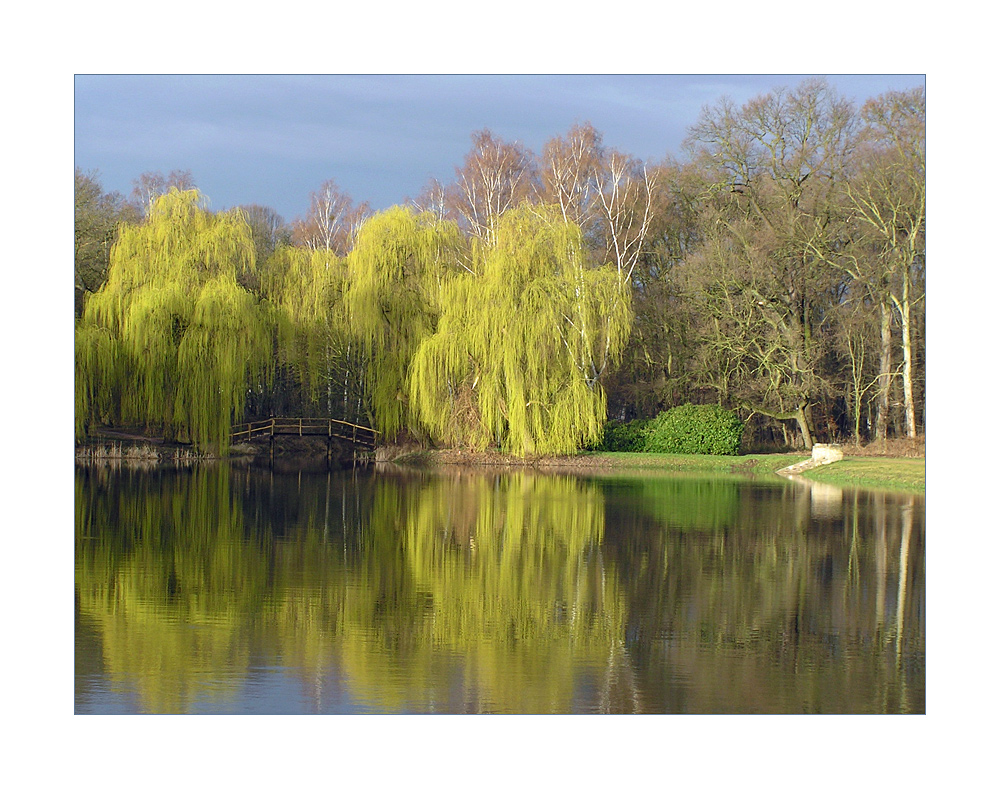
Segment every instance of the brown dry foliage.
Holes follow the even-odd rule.
[[[860,446],[845,443],[841,446],[845,456],[870,457],[913,458],[925,458],[925,436],[919,436],[915,438],[897,438],[873,441]]]

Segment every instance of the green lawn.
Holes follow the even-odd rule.
[[[807,454],[775,454],[728,456],[680,455],[645,453],[587,453],[593,457],[605,459],[613,466],[621,469],[640,468],[685,472],[748,473],[754,475],[770,475],[779,469],[809,458]],[[806,472],[803,477],[836,485],[905,491],[923,493],[925,489],[925,459],[864,457],[848,457],[841,461]]]
[[[775,479],[777,470],[808,459],[809,455],[802,453],[782,453],[724,456],[639,453],[584,452],[577,455],[555,459],[556,463],[542,462],[547,465],[610,470],[659,471],[696,474],[719,474],[730,473]],[[804,473],[802,477],[840,486],[922,493],[925,489],[925,460],[920,458],[848,457],[842,460]],[[479,453],[432,450],[423,450],[398,456],[393,462],[415,465],[435,465],[455,463],[466,465],[496,464],[496,456],[487,456]],[[534,461],[501,456],[505,466],[533,465]]]
[[[921,458],[847,457],[840,461],[805,472],[804,477],[836,485],[907,491],[921,493],[925,493],[925,460]]]
[[[806,454],[771,454],[728,456],[670,454],[658,453],[639,453],[595,452],[586,454],[596,459],[606,459],[610,465],[619,468],[652,468],[671,471],[710,472],[731,472],[757,474],[768,474],[808,458]]]

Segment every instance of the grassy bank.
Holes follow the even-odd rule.
[[[572,456],[536,458],[527,460],[491,453],[476,453],[458,450],[415,450],[384,459],[415,466],[444,466],[451,465],[525,467],[613,471],[656,471],[699,474],[733,473],[751,476],[773,476],[777,470],[806,459],[809,455],[779,453],[724,456],[634,453],[587,452]],[[924,458],[848,457],[838,462],[806,472],[802,477],[840,486],[924,493]]]
[[[802,477],[838,486],[893,490],[920,493],[925,493],[925,458],[865,457],[849,456],[840,461],[805,472]],[[619,468],[651,468],[679,472],[697,472],[740,473],[754,475],[770,475],[780,469],[807,459],[809,454],[772,454],[728,456],[610,453],[593,453],[594,458],[606,458],[612,466]]]
[[[805,459],[808,455],[770,454],[732,456],[697,455],[654,453],[612,453],[596,452],[582,454],[580,458],[590,458],[616,468],[629,469],[654,469],[677,472],[718,473],[737,473],[753,475],[771,474],[784,467]]]
[[[838,486],[893,490],[920,493],[925,493],[925,462],[924,458],[856,457],[849,456],[840,461],[805,472],[802,477]],[[609,453],[593,453],[593,457],[606,458],[612,466],[619,468],[655,468],[668,471],[691,472],[740,473],[754,475],[770,475],[780,469],[809,458],[804,454],[774,454],[726,456]]]
[[[843,460],[805,472],[803,476],[809,479],[840,486],[893,490],[920,493],[925,493],[925,460],[921,458],[899,458],[845,457]]]

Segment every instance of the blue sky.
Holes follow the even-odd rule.
[[[806,75],[369,75],[76,75],[74,79],[74,163],[86,171],[98,171],[103,188],[129,194],[133,179],[145,171],[189,170],[214,209],[253,202],[272,207],[288,221],[306,213],[310,193],[331,177],[357,201],[366,200],[378,211],[416,195],[431,176],[448,182],[470,147],[470,134],[485,127],[507,140],[516,140],[537,151],[553,136],[565,134],[574,122],[589,121],[604,135],[604,143],[650,161],[681,154],[681,141],[703,107],[726,95],[738,103],[779,86],[796,86]],[[840,93],[859,102],[890,89],[905,89],[924,84],[924,75],[824,75]]]

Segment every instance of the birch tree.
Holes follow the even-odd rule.
[[[699,190],[700,182],[695,166],[668,161],[655,165],[649,225],[630,280],[635,318],[629,342],[609,390],[609,411],[619,418],[650,417],[667,408],[691,401],[692,392],[693,359],[697,349],[693,334],[697,323],[686,300],[682,298],[677,271],[693,253],[701,239]]]
[[[187,191],[196,189],[196,182],[190,170],[174,169],[165,175],[162,171],[145,171],[132,181],[133,187],[130,197],[133,206],[141,217],[147,216],[155,202],[172,189]]]
[[[623,281],[630,281],[643,250],[653,214],[652,193],[655,187],[656,172],[634,157],[615,150],[606,151],[595,177],[597,211],[605,248],[605,262],[612,264]]]
[[[526,199],[534,192],[535,170],[534,158],[529,150],[519,143],[505,141],[486,128],[472,135],[472,149],[465,157],[463,166],[456,169],[456,179],[451,188],[451,200],[465,230],[475,237],[488,243],[492,243],[495,223],[500,216]]]
[[[448,187],[435,178],[430,178],[416,198],[411,198],[407,202],[420,213],[430,213],[439,223],[452,218]]]
[[[565,137],[555,137],[546,142],[540,157],[538,182],[536,188],[537,202],[558,205],[563,221],[575,223],[582,231],[585,239],[590,237],[593,231],[598,207],[598,177],[604,156],[601,134],[589,123],[573,125]]]
[[[342,257],[349,252],[358,229],[372,211],[366,201],[356,206],[352,197],[338,186],[334,179],[323,182],[319,189],[311,194],[309,210],[305,218],[292,223],[292,243],[314,250],[331,251]]]
[[[896,311],[900,322],[905,424],[906,435],[912,438],[917,436],[914,389],[914,312],[919,309],[923,299],[921,285],[924,272],[926,204],[925,127],[925,95],[922,87],[908,92],[891,92],[866,103],[862,109],[865,145],[858,174],[848,184],[847,193],[856,218],[874,243],[879,266],[889,287],[884,293]]]

